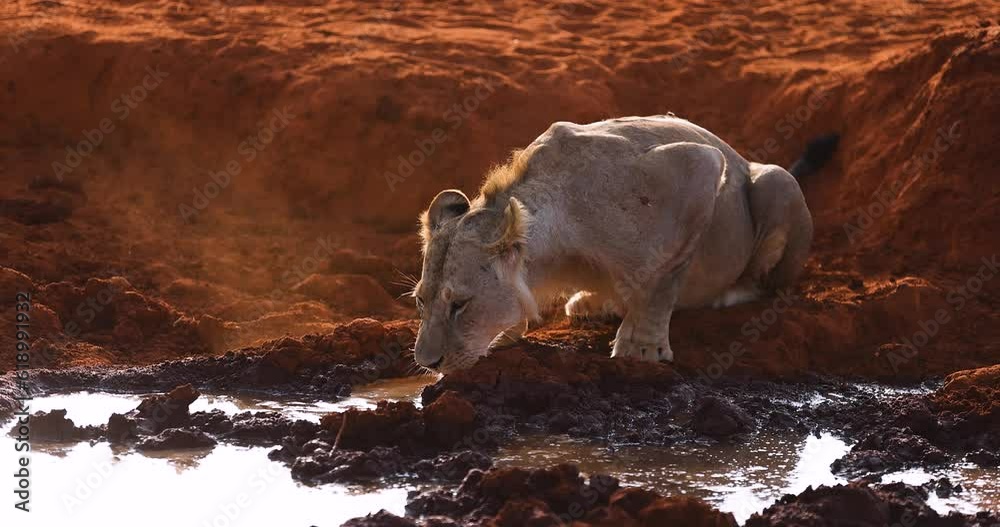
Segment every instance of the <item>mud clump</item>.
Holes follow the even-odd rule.
[[[854,410],[834,419],[835,427],[860,436],[859,441],[848,454],[834,463],[833,467],[836,472],[848,475],[859,476],[868,473],[878,473],[915,466],[933,465],[968,456],[968,460],[985,467],[993,466],[1000,452],[1000,391],[994,383],[1000,367],[995,367],[959,372],[947,378],[943,387],[925,396],[903,396],[880,402],[872,400],[858,405]]]
[[[353,385],[366,384],[382,378],[406,376],[412,366],[412,355],[410,351],[414,336],[413,331],[405,325],[388,325],[369,319],[361,319],[336,327],[331,333],[322,335],[307,335],[300,338],[287,337],[213,357],[194,357],[129,368],[80,367],[58,370],[40,370],[33,373],[40,390],[51,391],[77,389],[123,391],[167,390],[182,384],[191,384],[200,388],[218,391],[269,390],[290,394],[321,396],[335,398],[349,395]]]
[[[309,428],[290,428],[291,433],[281,440],[282,447],[270,453],[271,459],[289,464],[296,479],[311,483],[343,482],[381,477],[400,477],[407,474],[416,474],[423,479],[445,481],[458,481],[472,468],[482,469],[492,467],[492,460],[482,452],[462,444],[462,436],[475,422],[475,410],[471,404],[456,394],[451,394],[426,409],[417,408],[413,403],[380,401],[374,410],[349,409],[344,412],[327,414],[320,423]]]
[[[136,409],[135,414],[138,428],[145,433],[155,435],[166,429],[186,424],[190,420],[189,406],[201,395],[190,383],[175,388],[166,394],[161,394],[149,396],[143,399]]]
[[[136,445],[136,449],[140,451],[174,450],[183,449],[192,449],[210,447],[215,445],[217,441],[206,433],[190,428],[171,428],[162,431],[156,435],[143,438]]]
[[[475,407],[467,400],[461,397],[456,391],[446,391],[424,410],[426,428],[426,432],[435,443],[445,445],[459,443],[474,427],[476,414]]]
[[[915,527],[956,526],[975,526],[988,527],[996,524],[1000,518],[991,513],[983,512],[973,515],[968,515],[952,512],[945,516],[940,515],[927,505],[928,493],[925,489],[900,483],[871,486],[863,481],[831,487],[823,486],[816,489],[810,488],[796,496],[787,495],[761,513],[755,514],[746,522],[745,527],[830,527],[848,525],[860,527],[872,527],[890,525],[910,525]]]
[[[929,401],[942,422],[948,441],[961,450],[966,451],[984,450],[996,454],[1000,454],[1000,364],[987,368],[957,372],[947,377],[943,387],[929,397]]]
[[[114,444],[136,443],[137,448],[147,450],[203,447],[221,440],[240,445],[251,446],[269,446],[280,445],[287,438],[315,437],[320,425],[302,420],[292,420],[278,412],[244,412],[230,416],[219,410],[190,412],[190,405],[201,395],[192,385],[181,385],[166,393],[144,397],[136,409],[125,414],[112,414],[105,429],[108,441]]]
[[[481,470],[487,470],[493,466],[493,460],[484,453],[470,450],[462,450],[462,451],[446,453],[433,458],[421,460],[411,465],[410,470],[423,480],[446,482],[461,481],[469,471],[474,469]]]
[[[334,446],[340,449],[358,449],[379,446],[394,445],[410,451],[416,450],[417,444],[424,436],[425,424],[422,412],[409,402],[390,402],[380,401],[374,411],[350,409],[343,413],[340,428]]]
[[[677,524],[682,525],[731,527],[736,525],[732,515],[722,513],[693,498],[664,498],[655,493],[639,489],[621,489],[617,478],[594,474],[588,479],[583,478],[575,465],[562,464],[547,468],[529,470],[518,468],[471,470],[456,491],[433,490],[411,493],[406,508],[408,516],[425,518],[422,522],[398,517],[382,512],[353,520],[346,525],[395,525],[399,524],[428,526],[445,524],[515,526],[609,525],[636,526]]]
[[[717,437],[726,437],[737,433],[749,431],[753,425],[753,421],[745,411],[731,402],[714,396],[709,396],[701,399],[693,413],[692,426],[695,431],[708,436]]]
[[[894,428],[881,432],[876,432],[868,435],[855,445],[847,455],[834,461],[832,468],[834,472],[849,476],[856,477],[871,473],[880,473],[910,466],[921,466],[925,467],[942,464],[951,460],[950,456],[932,444],[926,439],[909,431]]]
[[[29,416],[27,420],[30,430],[30,440],[54,442],[75,442],[95,439],[101,436],[103,432],[101,428],[92,426],[79,427],[70,419],[66,417],[67,412],[64,408],[45,412],[37,412]],[[21,434],[20,422],[16,422],[8,434],[15,438]]]
[[[571,351],[536,342],[529,342],[517,347],[497,350],[480,360],[469,369],[448,374],[441,381],[423,391],[423,402],[430,410],[440,398],[444,404],[453,394],[467,400],[475,407],[477,428],[489,430],[492,436],[512,436],[514,423],[521,430],[568,434],[585,437],[601,436],[613,441],[664,443],[683,431],[670,423],[670,416],[682,408],[675,402],[692,398],[681,393],[687,388],[681,377],[667,365],[645,363]]]
[[[15,397],[22,395],[22,389],[18,387],[17,380],[13,372],[8,374],[0,375],[0,420],[5,420],[22,406],[16,401]]]

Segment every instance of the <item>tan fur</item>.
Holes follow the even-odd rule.
[[[422,212],[419,217],[419,234],[421,241],[421,248],[423,253],[425,253],[430,242],[431,236],[431,232],[429,216],[429,209]]]
[[[495,166],[489,171],[480,190],[481,199],[489,201],[510,188],[522,179],[525,174],[534,148],[529,148],[513,150],[507,163]]]
[[[513,153],[508,162],[491,170],[474,201],[455,189],[441,192],[421,217],[424,258],[421,278],[414,291],[422,314],[414,352],[417,363],[445,373],[466,367],[485,354],[501,334],[523,329],[525,321],[536,317],[539,303],[546,304],[563,295],[587,291],[566,309],[573,316],[614,312],[624,317],[614,342],[613,356],[672,361],[668,327],[673,309],[721,305],[745,301],[793,282],[807,256],[812,234],[811,217],[795,178],[779,167],[748,162],[721,139],[688,121],[670,116],[613,119],[584,125],[557,121],[527,148]]]
[[[518,199],[511,197],[504,211],[504,220],[501,234],[497,240],[487,246],[488,250],[494,254],[500,255],[511,250],[519,250],[526,241],[528,229],[531,219],[530,214]]]

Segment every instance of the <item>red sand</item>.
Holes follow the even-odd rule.
[[[230,2],[137,1],[125,3],[39,2],[12,0],[0,10],[0,63],[0,294],[0,315],[11,320],[15,290],[33,293],[33,340],[55,366],[148,362],[191,354],[216,353],[286,335],[329,332],[336,324],[366,315],[390,321],[414,316],[409,302],[392,300],[406,289],[396,271],[419,272],[415,216],[443,188],[475,189],[485,170],[559,120],[590,121],[612,116],[674,112],[716,132],[749,157],[788,166],[812,137],[835,130],[844,136],[832,164],[803,183],[817,225],[814,250],[793,305],[753,341],[742,325],[766,314],[769,303],[677,314],[671,330],[680,364],[778,376],[813,371],[886,377],[917,377],[994,364],[1000,356],[1000,279],[982,280],[990,271],[982,260],[996,254],[1000,153],[991,143],[1000,133],[1000,36],[994,4],[947,1],[929,4],[786,0],[728,6],[697,3],[626,6],[611,0],[542,5],[529,2]],[[536,336],[602,347],[613,328],[573,329],[559,319]],[[731,370],[722,354],[736,341],[746,347]],[[940,309],[948,318],[920,345]],[[53,162],[77,166],[56,178]],[[0,346],[11,350],[10,331],[0,334]]]

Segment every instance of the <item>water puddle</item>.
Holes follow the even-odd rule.
[[[398,486],[361,488],[338,485],[307,487],[294,481],[286,467],[267,458],[269,448],[237,446],[221,443],[210,449],[141,453],[102,442],[65,445],[33,443],[31,457],[33,495],[31,523],[37,525],[170,526],[216,527],[292,525],[336,526],[348,519],[386,509],[402,516],[408,488]],[[610,447],[560,436],[523,436],[497,454],[497,465],[537,467],[566,462],[578,464],[583,472],[612,474],[625,484],[643,486],[667,495],[688,494],[700,497],[724,511],[732,512],[741,523],[785,494],[797,494],[809,486],[830,485],[846,482],[830,472],[830,463],[847,452],[850,446],[831,434],[803,437],[759,434],[744,444],[691,444],[666,447]],[[434,376],[379,381],[356,389],[351,397],[333,403],[290,397],[204,394],[191,405],[191,411],[221,410],[230,414],[248,411],[279,411],[292,418],[316,421],[325,413],[353,408],[373,408],[379,400],[413,401],[419,406],[422,387],[437,380]],[[966,513],[1000,508],[1000,471],[962,465],[938,471],[910,470],[887,475],[883,480],[920,484],[945,475],[965,490],[946,499],[932,495],[928,503],[940,512],[955,510]],[[31,411],[65,409],[69,417],[79,426],[105,424],[110,414],[130,412],[142,400],[142,395],[78,392],[52,395],[34,400]],[[23,517],[9,505],[0,508],[0,525],[12,525]],[[1,424],[0,450],[12,452],[14,440],[6,435],[13,421]],[[817,397],[804,404],[819,404],[831,399]]]
[[[248,411],[274,411],[282,413],[292,419],[301,419],[318,422],[322,415],[351,408],[374,409],[378,400],[401,401],[411,401],[418,407],[422,406],[420,396],[423,387],[436,381],[437,376],[417,376],[397,379],[386,379],[355,388],[351,396],[335,402],[318,401],[292,397],[253,395],[247,394],[228,395],[204,393],[190,405],[190,412],[220,410],[230,415]],[[35,400],[31,412],[66,409],[68,417],[79,426],[106,424],[111,413],[125,413],[136,408],[145,395],[82,391],[50,395]]]
[[[398,514],[404,513],[406,489],[396,488],[356,492],[337,486],[310,488],[294,482],[285,466],[267,459],[267,448],[245,448],[222,444],[208,451],[158,452],[153,456],[127,451],[117,451],[105,443],[94,444],[81,443],[63,448],[35,450],[31,455],[32,491],[30,525],[94,525],[130,527],[136,525],[214,527],[218,526],[337,525],[350,518],[386,509]],[[0,525],[17,525],[24,521],[23,513],[14,510],[9,503],[0,508]],[[5,436],[0,442],[0,447],[8,452],[14,442]]]
[[[296,525],[336,526],[351,518],[385,509],[402,516],[408,488],[390,487],[357,489],[334,484],[308,488],[294,481],[285,465],[268,460],[269,448],[236,446],[221,443],[209,449],[141,453],[103,443],[48,444],[35,442],[30,455],[32,491],[30,525],[100,525],[108,527],[131,527],[135,525],[213,527]],[[191,412],[218,409],[230,414],[248,411],[279,411],[292,418],[318,421],[323,414],[352,407],[374,408],[378,400],[410,400],[419,405],[422,387],[437,380],[433,376],[379,381],[356,389],[352,397],[333,403],[290,398],[265,399],[258,396],[203,395],[190,406]],[[67,409],[67,416],[80,426],[105,424],[111,413],[125,413],[137,407],[142,395],[77,392],[47,396],[34,400],[30,412]],[[0,525],[15,525],[24,521],[23,513],[6,503],[0,509]],[[0,451],[13,453],[15,441],[7,434],[15,421],[0,424]]]
[[[497,459],[497,465],[540,467],[560,463],[575,463],[586,473],[603,473],[617,476],[625,485],[646,487],[666,495],[689,494],[703,499],[725,512],[732,512],[740,524],[755,512],[761,511],[785,494],[798,494],[810,486],[843,484],[848,481],[831,473],[830,464],[849,451],[850,446],[831,434],[825,433],[820,436],[795,437],[760,434],[741,444],[677,445],[666,447],[626,447],[614,448],[564,437],[543,436],[523,437],[501,451]],[[955,510],[968,513],[983,509],[997,510],[1000,500],[1000,470],[989,471],[964,465],[932,472],[918,469],[886,475],[884,482],[901,481],[912,484],[921,484],[944,475],[965,487],[964,492],[945,499],[932,495],[928,505],[940,512]]]

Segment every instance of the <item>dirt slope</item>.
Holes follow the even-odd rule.
[[[325,332],[360,315],[390,320],[413,316],[409,304],[393,298],[406,290],[399,272],[419,272],[419,253],[413,233],[416,215],[438,190],[452,186],[473,192],[485,170],[558,120],[587,121],[621,115],[672,112],[712,129],[750,158],[789,166],[810,138],[833,130],[844,135],[832,165],[803,183],[817,226],[814,253],[791,310],[770,319],[768,301],[725,311],[691,311],[676,316],[672,332],[681,361],[710,376],[727,370],[781,375],[815,371],[895,378],[940,374],[998,362],[1000,337],[996,259],[999,154],[990,141],[1000,133],[1000,37],[995,4],[949,1],[932,3],[786,0],[725,5],[715,3],[525,2],[155,1],[101,2],[12,0],[0,13],[0,120],[0,292],[8,300],[17,289],[33,291],[35,334],[49,364],[140,363],[193,354],[216,353],[288,334]],[[557,319],[537,336],[601,347],[614,327],[574,328]],[[13,300],[0,305],[5,320],[13,316]],[[725,358],[735,342],[748,351]]]

